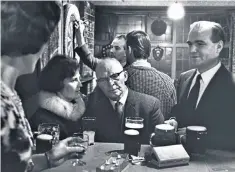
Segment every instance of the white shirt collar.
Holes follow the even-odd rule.
[[[126,102],[128,94],[128,89],[126,89],[126,91],[122,94],[124,95],[120,98],[119,102],[124,106]],[[109,98],[111,105],[112,103],[112,105],[115,110],[115,103],[118,101],[114,101],[110,99]]]
[[[202,73],[201,74],[202,79],[200,81],[200,88],[198,97],[196,106],[196,108],[204,92],[209,84],[209,83],[221,66],[221,62],[220,61],[217,65],[210,69]],[[195,75],[192,81],[192,83],[190,87],[190,89],[188,93],[188,97],[189,95],[189,94],[196,81],[196,79],[198,75],[199,74],[200,74],[198,70],[197,70]]]
[[[215,74],[219,69],[221,67],[221,63],[220,61],[217,65],[210,69],[202,73],[201,72],[202,81],[205,83],[203,84],[208,83],[209,83],[211,79],[212,79]]]
[[[151,64],[149,62],[148,63],[146,59],[141,59],[137,60],[131,64],[134,66],[138,66],[147,67],[151,67]]]

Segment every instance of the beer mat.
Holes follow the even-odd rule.
[[[113,154],[111,155],[113,156],[110,156],[100,165],[96,168],[96,172],[120,172],[124,170],[128,167],[129,158],[128,154],[117,154],[117,156]]]
[[[189,163],[189,160],[190,158],[188,154],[184,148],[181,144],[177,145],[163,146],[157,147],[153,147],[152,149],[157,161],[157,167],[161,168],[164,167],[169,167],[174,166],[185,165]]]

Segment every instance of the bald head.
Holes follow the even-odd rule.
[[[119,72],[123,70],[123,68],[119,61],[114,58],[105,58],[105,59],[101,61],[97,64],[96,71],[97,78],[98,78],[102,75],[104,74],[102,73],[111,73],[109,72],[114,73]]]
[[[223,29],[221,25],[218,23],[210,21],[199,21],[192,23],[190,26],[190,32],[196,32],[201,33],[206,32],[211,34],[211,41],[214,43],[216,43],[220,41],[220,40],[224,42],[222,43],[225,43],[225,34]]]
[[[122,70],[124,69],[123,68],[119,61],[113,58],[107,58],[99,62],[96,68],[97,82],[99,87],[105,95],[107,97],[112,100],[116,101],[120,99],[127,88],[125,84],[125,83],[127,79],[127,72]]]

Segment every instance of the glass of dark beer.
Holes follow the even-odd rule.
[[[73,137],[77,138],[71,143],[70,144],[69,146],[80,147],[84,148],[84,151],[79,153],[76,153],[76,159],[72,161],[72,165],[75,166],[82,166],[86,164],[84,161],[80,160],[81,157],[85,154],[88,147],[89,141],[89,136],[87,134],[81,133],[74,133],[72,137]]]
[[[47,134],[52,136],[53,137],[52,141],[52,145],[54,145],[59,142],[60,131],[59,124],[53,123],[41,123],[43,124],[39,124],[38,128],[38,132],[39,136],[41,134]]]
[[[51,135],[47,134],[41,134],[37,136],[36,139],[36,152],[39,153],[44,153],[52,149],[52,141],[53,137]]]
[[[140,145],[141,147],[140,141],[142,130],[144,127],[144,119],[140,117],[126,117],[125,120],[125,128],[126,130],[124,132],[124,152],[129,153],[127,154],[138,156],[138,152],[140,151]]]
[[[206,127],[202,126],[188,126],[186,129],[186,150],[187,150],[189,154],[204,154],[206,150],[206,141],[207,131]]]
[[[139,130],[129,129],[124,131],[124,152],[130,155],[138,156],[138,152],[140,151],[140,144],[141,146],[139,139],[139,131],[137,131]]]

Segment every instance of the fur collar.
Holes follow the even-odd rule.
[[[75,121],[79,119],[83,114],[85,110],[85,104],[82,98],[80,97],[77,98],[75,103],[74,104],[63,99],[58,96],[57,94],[43,91],[42,90],[39,94],[39,106],[57,115],[67,119],[70,120]]]

